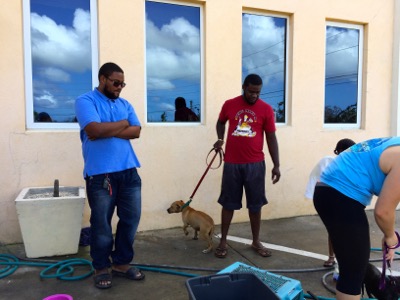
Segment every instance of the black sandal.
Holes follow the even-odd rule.
[[[95,284],[96,287],[100,289],[107,289],[112,287],[112,275],[109,273],[103,273],[95,275],[93,277]]]
[[[336,264],[335,257],[333,256],[329,256],[329,259],[328,260],[324,262],[323,266],[326,267],[332,267]]]

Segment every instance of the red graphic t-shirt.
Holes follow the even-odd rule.
[[[271,106],[260,99],[257,100],[255,104],[251,105],[246,102],[241,95],[238,97],[225,101],[219,116],[219,121],[223,123],[229,121],[225,151],[225,162],[232,163],[246,163],[259,162],[264,160],[263,146],[264,144],[264,132],[276,132],[274,111]]]

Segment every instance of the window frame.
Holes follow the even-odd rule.
[[[332,129],[361,129],[361,121],[363,101],[362,97],[363,93],[363,63],[364,37],[364,26],[359,24],[353,24],[338,22],[331,21],[327,21],[325,25],[325,53],[324,76],[324,92],[323,115],[323,128]],[[357,119],[355,124],[348,123],[325,123],[326,99],[325,95],[326,89],[326,41],[327,37],[326,35],[328,26],[335,27],[344,28],[359,30],[358,50],[357,87]]]
[[[288,116],[289,118],[289,79],[290,65],[289,60],[291,48],[290,37],[290,16],[282,14],[271,13],[265,12],[265,13],[257,11],[253,11],[248,9],[242,11],[241,20],[243,22],[243,14],[248,14],[267,17],[280,18],[286,20],[285,37],[285,43],[284,66],[284,70],[285,74],[283,78],[284,78],[284,86],[283,91],[285,96],[284,99],[285,111],[284,115],[285,121],[283,122],[275,122],[276,126],[287,126],[289,123]],[[242,81],[244,80],[243,73],[241,70]],[[243,39],[242,43],[241,47],[243,47]],[[266,101],[265,102],[273,106]],[[242,28],[243,30],[243,23]],[[242,55],[243,58],[243,52]],[[263,97],[260,98],[263,99]],[[275,109],[274,112],[275,115]]]
[[[33,99],[33,89],[32,66],[31,32],[31,12],[30,8],[31,0],[23,0],[23,36],[24,58],[24,68],[25,90],[25,114],[26,129],[29,130],[31,129],[36,130],[44,129],[50,130],[79,129],[79,124],[76,122],[69,122],[71,123],[61,122],[47,123],[35,122],[33,115],[34,110]],[[97,0],[88,0],[90,3],[91,31],[91,50],[92,74],[92,88],[98,85],[98,80],[97,76],[98,68],[98,30],[97,7]]]
[[[205,113],[204,92],[204,80],[205,76],[204,71],[204,28],[204,7],[202,4],[198,4],[189,2],[184,2],[169,0],[144,0],[144,2],[155,2],[165,4],[170,4],[182,6],[199,7],[199,20],[200,58],[200,101],[200,121],[196,122],[163,122],[159,121],[155,122],[148,122],[148,102],[147,67],[147,46],[146,48],[147,37],[146,24],[144,27],[145,34],[144,35],[144,57],[145,61],[144,66],[144,83],[145,87],[144,89],[145,93],[144,116],[144,122],[146,125],[153,126],[201,126],[204,122],[205,118],[204,113]],[[146,17],[146,5],[144,5],[144,14]]]

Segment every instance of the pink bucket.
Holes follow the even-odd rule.
[[[72,296],[65,294],[54,294],[56,295],[52,295],[45,298],[42,300],[73,300]]]

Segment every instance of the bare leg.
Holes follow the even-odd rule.
[[[329,236],[328,237],[328,242],[329,256],[334,258],[335,256],[333,248],[332,242]]]
[[[328,260],[324,262],[324,266],[326,267],[330,267],[334,265],[335,263],[335,256],[333,248],[332,242],[329,236],[328,237],[328,248],[329,256]]]
[[[336,291],[336,299],[341,300],[357,300],[361,298],[361,297],[360,293],[359,295],[350,295],[342,293],[338,291]]]
[[[228,210],[224,208],[223,207],[221,214],[221,237],[220,242],[218,247],[224,249],[226,248],[227,242],[227,236],[229,229],[234,213],[234,211],[232,210]]]
[[[250,212],[249,210],[249,216],[251,227],[252,234],[253,238],[253,245],[258,248],[262,247],[262,245],[259,239],[260,228],[261,220],[261,211],[257,212]]]

